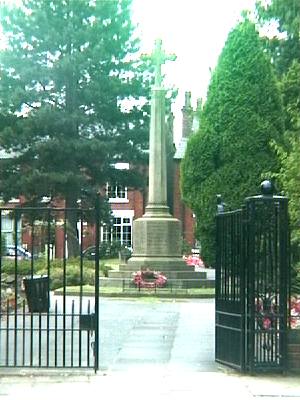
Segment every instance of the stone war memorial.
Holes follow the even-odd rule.
[[[143,268],[158,269],[163,271],[182,267],[184,263],[181,254],[181,228],[180,221],[172,217],[167,206],[167,180],[165,124],[165,90],[162,85],[162,79],[161,68],[162,64],[169,60],[175,60],[175,56],[165,54],[162,48],[162,44],[161,40],[156,40],[156,47],[150,58],[155,67],[155,84],[151,91],[150,147],[149,158],[149,193],[148,202],[144,216],[134,221],[133,228],[133,256],[127,263],[135,269]]]
[[[119,270],[110,272],[108,277],[128,280],[135,271],[160,271],[168,278],[168,282],[179,287],[199,287],[206,278],[206,272],[196,272],[183,261],[181,249],[182,243],[181,222],[171,215],[167,203],[167,177],[165,121],[165,97],[166,91],[163,86],[161,68],[166,61],[173,61],[177,58],[173,55],[167,55],[162,47],[162,42],[159,38],[155,43],[155,48],[150,56],[144,56],[152,61],[155,67],[155,83],[151,90],[151,104],[149,166],[149,193],[148,202],[143,216],[135,220],[133,224],[133,254],[126,264],[121,264]]]

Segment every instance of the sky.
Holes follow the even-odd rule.
[[[210,70],[215,68],[218,59],[230,31],[240,19],[241,10],[254,10],[255,0],[133,0],[132,15],[134,23],[138,25],[137,33],[141,40],[141,49],[143,53],[151,53],[154,47],[155,38],[161,38],[165,49],[167,53],[174,53],[178,56],[176,62],[169,62],[164,66],[165,80],[165,87],[177,87],[179,91],[177,99],[173,107],[175,118],[175,142],[180,141],[181,131],[181,109],[184,103],[184,91],[192,91],[192,104],[195,108],[198,97],[205,99],[210,78]]]

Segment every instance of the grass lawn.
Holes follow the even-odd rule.
[[[210,298],[214,297],[215,293],[215,288],[207,288],[175,289],[172,290],[168,289],[157,289],[157,291],[148,289],[139,291],[135,288],[125,289],[124,291],[122,287],[100,287],[100,296],[115,297],[170,297],[177,298],[175,297],[186,298]],[[72,286],[70,287],[66,287],[66,295],[79,295],[80,291],[80,286]],[[94,287],[89,285],[82,286],[82,291],[83,295],[88,296],[94,296]],[[54,291],[56,295],[63,295],[63,289],[61,288]]]

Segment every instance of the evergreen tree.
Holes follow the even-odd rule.
[[[299,263],[300,259],[300,172],[299,168],[300,156],[300,64],[295,60],[287,73],[282,77],[281,86],[284,109],[285,121],[285,140],[283,144],[279,145],[274,142],[281,164],[280,172],[275,175],[282,187],[284,192],[289,198],[289,210],[291,225],[292,249],[292,256],[294,263]]]
[[[146,96],[149,92],[150,73],[144,80],[143,64],[137,60],[138,41],[134,39],[130,13],[131,0],[106,1],[102,0],[64,0],[60,1],[42,0],[24,0],[20,6],[0,5],[0,20],[6,41],[5,49],[1,52],[0,65],[1,70],[0,91],[0,146],[12,155],[10,159],[2,160],[0,168],[1,189],[6,200],[23,194],[29,202],[35,203],[43,196],[62,197],[67,207],[76,207],[82,190],[95,191],[107,182],[131,185],[141,184],[136,172],[130,173],[114,169],[112,163],[120,161],[140,162],[143,157],[141,150],[147,146],[148,130],[148,107]],[[75,230],[76,220],[69,220],[71,230]],[[69,254],[77,253],[75,244]]]
[[[202,112],[199,132],[190,138],[182,165],[182,192],[185,200],[194,211],[197,217],[197,235],[202,247],[202,254],[206,262],[213,264],[215,260],[215,229],[216,195],[220,193],[227,205],[226,209],[240,207],[245,197],[256,194],[261,180],[270,171],[275,171],[278,167],[277,158],[270,145],[271,139],[280,140],[283,130],[282,104],[276,79],[270,62],[266,57],[261,46],[261,42],[253,24],[248,21],[244,21],[236,26],[229,35],[215,70],[212,75],[206,103]]]
[[[260,25],[266,27],[275,23],[277,24],[278,34],[276,34],[271,37],[265,37],[264,43],[266,48],[269,52],[273,63],[279,76],[286,74],[295,59],[300,63],[300,2],[297,0],[272,0],[271,2],[267,3],[260,1],[256,4],[257,15]]]
[[[279,158],[282,164],[280,171],[275,177],[280,183],[283,190],[290,200],[289,205],[290,218],[291,222],[292,250],[293,267],[300,261],[300,226],[299,222],[300,214],[300,189],[299,182],[300,176],[298,172],[299,168],[300,148],[299,138],[300,118],[300,2],[297,0],[273,0],[266,5],[261,2],[257,4],[257,12],[259,24],[264,28],[270,24],[277,23],[277,33],[272,37],[265,37],[264,42],[265,48],[270,54],[280,80],[280,85],[283,101],[285,121],[285,128],[284,143],[275,143],[274,145],[277,150]]]

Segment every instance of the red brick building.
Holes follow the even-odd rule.
[[[181,221],[183,238],[190,246],[195,247],[195,241],[194,230],[195,218],[192,211],[182,200],[180,185],[180,165],[185,153],[189,135],[193,132],[194,112],[191,103],[190,93],[188,91],[185,95],[185,104],[182,109],[182,137],[174,156],[174,168],[173,201],[173,213],[175,217]]]

